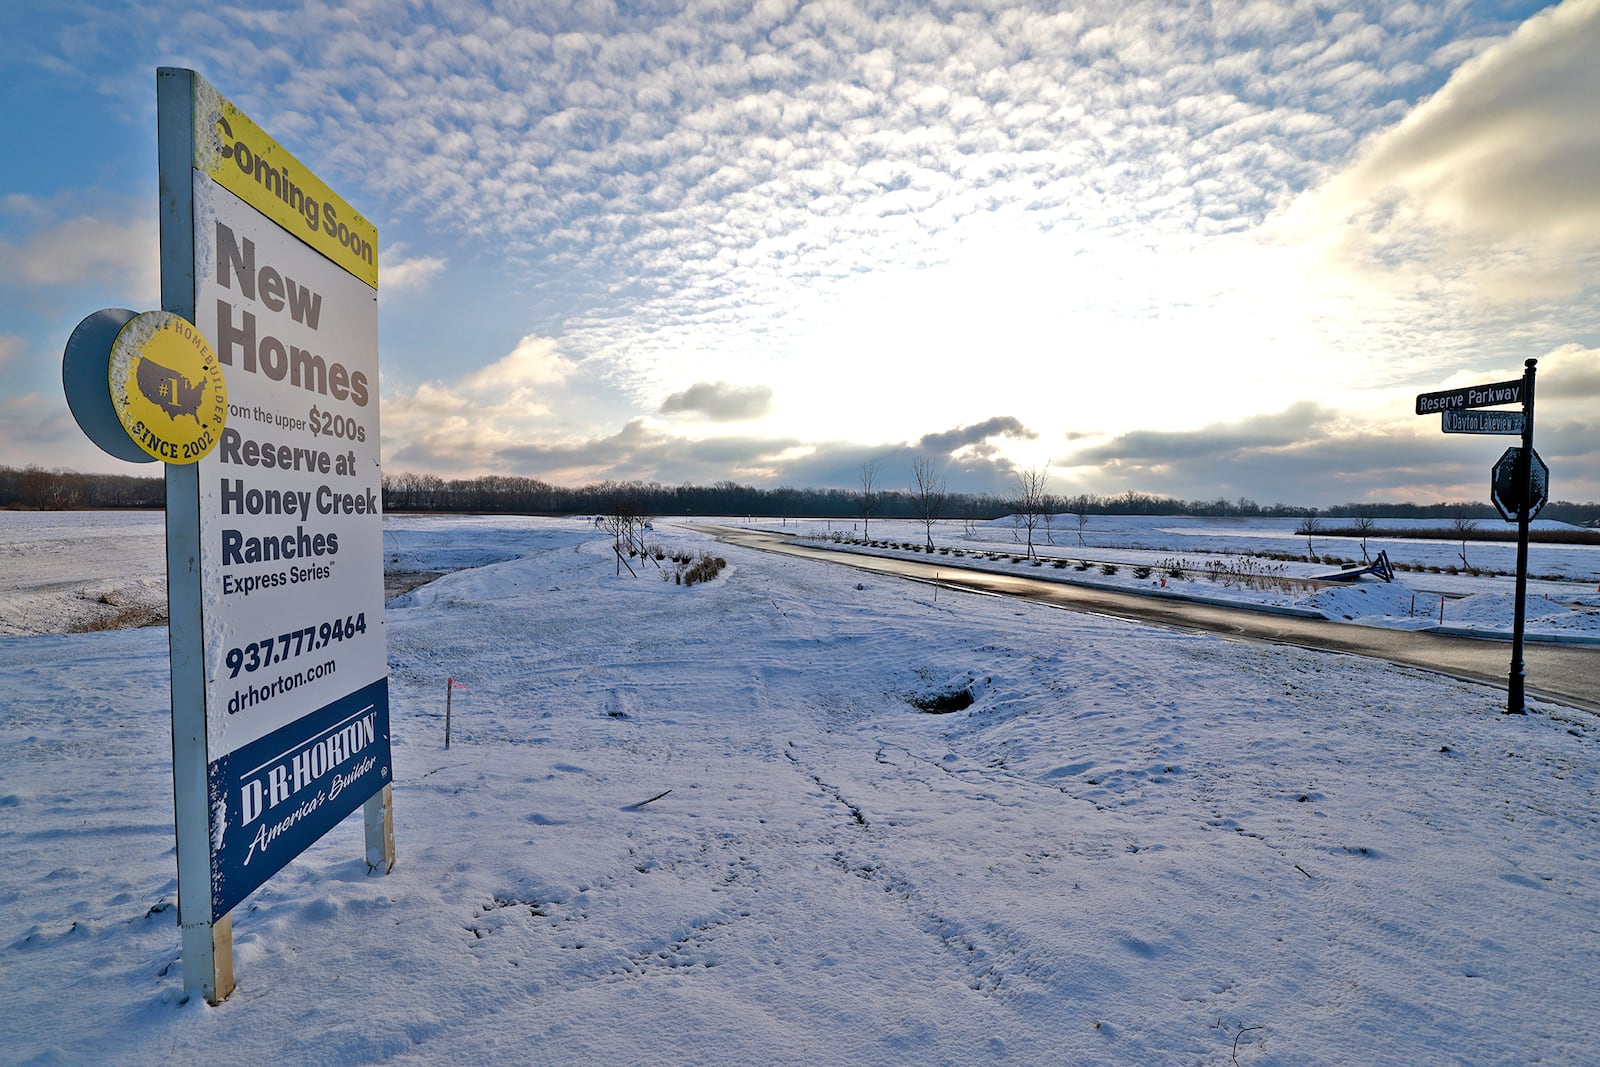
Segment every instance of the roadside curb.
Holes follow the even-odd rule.
[[[1445,636],[1508,642],[1513,641],[1513,634],[1507,631],[1474,629],[1469,627],[1435,626],[1420,628],[1417,632],[1433,633]],[[1532,643],[1600,646],[1600,635],[1524,632],[1524,642]]]

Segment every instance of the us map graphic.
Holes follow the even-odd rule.
[[[175,420],[183,414],[194,418],[197,424],[202,424],[199,409],[207,382],[204,378],[189,380],[177,372],[147,358],[142,358],[136,369],[136,386],[143,396]]]

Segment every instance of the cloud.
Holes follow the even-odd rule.
[[[1009,416],[997,416],[981,422],[938,433],[924,435],[917,443],[917,447],[930,452],[951,454],[971,446],[983,446],[991,437],[1004,437],[1021,440],[1037,438],[1037,434],[1027,429],[1017,418]]]
[[[723,480],[769,483],[777,460],[799,442],[793,440],[752,437],[690,438],[668,432],[644,418],[635,418],[613,434],[546,443],[515,445],[505,450],[499,458],[515,466],[551,472],[550,480],[566,485],[606,480],[632,480],[706,484]]]
[[[862,465],[877,461],[885,487],[894,487],[902,478],[909,486],[913,464],[928,454],[921,441],[879,445],[842,441],[806,441],[792,436],[749,434],[687,437],[644,417],[631,418],[613,432],[522,433],[508,411],[476,412],[461,401],[462,389],[442,385],[426,387],[396,401],[385,400],[385,434],[388,470],[427,473],[516,473],[563,485],[579,485],[608,480],[707,484],[727,480],[767,487],[794,486],[847,489],[858,484]],[[942,466],[952,491],[1003,492],[1015,475],[1012,463],[989,448],[969,447]],[[1027,433],[1015,420],[1000,418],[976,425],[998,425],[998,432]],[[392,431],[391,409],[406,428]],[[968,433],[973,446],[984,441]]]
[[[1511,438],[1441,433],[1436,417],[1390,425],[1374,424],[1309,402],[1274,412],[1178,432],[1130,432],[1057,460],[1062,477],[1090,492],[1113,495],[1130,489],[1186,499],[1247,498],[1258,502],[1324,506],[1337,503],[1371,501],[1488,501],[1490,468]],[[1536,446],[1552,469],[1552,494],[1564,500],[1600,500],[1600,477],[1594,473],[1597,449],[1592,418],[1559,415],[1541,419]]]
[[[877,465],[877,484],[885,489],[911,489],[914,483],[914,464],[928,459],[927,450],[917,444],[867,445],[855,442],[836,441],[819,443],[797,451],[782,464],[772,484],[822,487],[849,490],[860,486],[862,467],[869,462]],[[975,445],[936,466],[936,474],[945,479],[950,491],[979,494],[1005,494],[1012,489],[1016,473],[1016,464],[994,449]]]
[[[1225,462],[1251,452],[1302,447],[1327,436],[1331,425],[1339,419],[1337,413],[1311,402],[1299,402],[1278,413],[1253,415],[1233,422],[1212,424],[1193,431],[1163,431],[1143,430],[1120,434],[1104,444],[1081,450],[1073,455],[1074,466],[1118,466],[1141,471],[1161,470],[1171,465]]]
[[[668,396],[659,409],[661,414],[699,414],[718,422],[751,419],[768,414],[771,409],[772,389],[765,386],[738,387],[722,381],[714,382],[697,382],[688,389]]]
[[[47,222],[19,243],[0,242],[0,282],[40,288],[78,285],[87,282],[105,283],[127,293],[126,300],[136,304],[153,304],[159,301],[159,246],[157,229],[153,221],[80,215],[69,219]]]
[[[561,384],[571,377],[576,370],[576,364],[561,352],[559,343],[554,339],[529,335],[523,338],[510,354],[464,378],[462,384],[468,392],[484,397],[520,396],[528,391]]]
[[[1600,125],[1593,118],[1594,101],[1600,98],[1600,0],[1569,0],[1526,21],[1514,34],[1464,62],[1439,91],[1364,145],[1354,163],[1304,200],[1295,213],[1297,221],[1320,220],[1343,228],[1339,255],[1375,269],[1418,265],[1445,275],[1474,276],[1479,295],[1508,303],[1572,295],[1593,282],[1600,231]]]
[[[25,350],[27,344],[22,338],[11,335],[0,335],[0,370],[4,369],[16,359],[19,354]]]
[[[1536,423],[1541,412],[1552,407],[1564,413],[1588,415],[1593,411],[1593,402],[1600,399],[1600,348],[1586,348],[1577,344],[1568,344],[1557,348],[1539,360],[1536,378]]]
[[[426,473],[455,469],[480,473],[501,470],[495,458],[504,449],[535,436],[558,432],[549,423],[568,398],[567,384],[579,373],[579,365],[564,355],[554,339],[528,335],[506,356],[455,379],[424,382],[409,388],[386,388],[383,398],[382,428],[386,451],[397,457],[414,456],[426,459]]]
[[[380,252],[380,295],[391,296],[397,293],[408,293],[424,289],[433,278],[445,269],[447,261],[441,257],[427,256],[405,256],[407,245],[397,242]]]

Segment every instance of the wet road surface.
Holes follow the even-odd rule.
[[[936,583],[945,587],[1031,599],[1061,607],[1151,624],[1372,657],[1394,663],[1440,672],[1506,689],[1510,663],[1510,640],[1489,640],[1343,624],[1188,601],[1165,595],[1146,595],[960,568],[953,563],[876,557],[793,542],[784,534],[720,526],[690,525],[727,543]],[[1530,698],[1547,700],[1600,714],[1600,646],[1527,641],[1524,653],[1526,695]]]

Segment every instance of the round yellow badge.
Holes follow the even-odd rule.
[[[161,310],[139,314],[123,325],[113,344],[109,367],[109,381],[113,407],[128,436],[146,453],[169,464],[192,464],[208,454],[220,438],[227,414],[226,387],[216,355],[197,327],[180,316]]]

